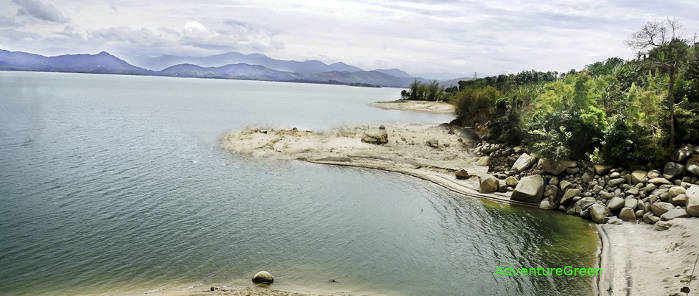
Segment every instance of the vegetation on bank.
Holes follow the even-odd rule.
[[[457,123],[473,127],[491,141],[516,145],[524,144],[542,157],[556,159],[587,159],[594,162],[613,165],[624,164],[635,166],[654,165],[664,162],[669,158],[677,145],[699,141],[699,48],[695,37],[690,41],[679,36],[679,25],[670,19],[662,22],[649,22],[626,43],[639,52],[636,59],[625,61],[619,58],[612,58],[589,65],[581,71],[572,70],[566,73],[526,71],[515,74],[493,76],[467,81],[460,81],[458,87],[444,90],[437,85],[425,85],[417,82],[404,94],[407,99],[448,100],[457,107]]]

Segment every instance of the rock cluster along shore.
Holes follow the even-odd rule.
[[[590,219],[597,223],[619,224],[622,220],[632,222],[641,221],[650,224],[656,224],[656,230],[668,229],[669,225],[667,221],[682,217],[699,217],[699,147],[685,145],[676,152],[672,161],[666,163],[662,170],[632,170],[592,164],[588,162],[567,160],[559,161],[540,159],[523,151],[522,147],[510,147],[482,142],[474,147],[473,152],[481,156],[478,165],[489,166],[489,174],[480,177],[480,191],[484,193],[501,192],[511,192],[510,200],[538,204],[541,209],[557,210]]]

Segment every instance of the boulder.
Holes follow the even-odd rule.
[[[669,196],[669,198],[672,198],[678,195],[687,193],[686,192],[686,190],[684,187],[680,186],[673,186],[668,190]]]
[[[672,162],[667,162],[664,167],[663,172],[663,177],[667,179],[672,179],[683,174],[684,170],[684,166],[678,163]]]
[[[466,179],[470,178],[470,174],[464,169],[463,169],[456,171],[455,174],[456,179]]]
[[[567,189],[563,195],[561,199],[560,203],[565,203],[569,200],[573,198],[574,196],[578,196],[581,195],[581,190],[576,188],[571,188],[573,189]]]
[[[615,225],[619,225],[623,224],[622,220],[619,219],[619,218],[612,216],[610,218],[609,216],[607,223],[610,224]]]
[[[490,193],[497,192],[499,188],[499,183],[498,179],[493,176],[489,175],[485,175],[480,177],[480,190],[478,190],[482,193]]]
[[[630,197],[625,198],[624,207],[628,207],[629,208],[634,209],[636,208],[638,204],[638,200],[636,198]]]
[[[596,164],[594,167],[595,174],[600,175],[606,174],[611,168],[610,166]]]
[[[699,153],[694,153],[687,161],[687,163],[686,170],[692,174],[696,176],[699,176]]]
[[[569,187],[573,185],[573,184],[568,181],[564,180],[563,180],[559,182],[559,188],[563,191],[567,190]]]
[[[534,203],[539,203],[543,195],[544,187],[544,178],[540,175],[533,175],[522,178],[518,183],[511,195],[511,200]]]
[[[654,230],[658,231],[662,231],[667,230],[673,225],[669,222],[665,221],[657,221],[659,222],[655,223]]]
[[[517,178],[513,177],[514,176],[510,176],[505,179],[505,182],[508,187],[509,186],[515,187],[518,183],[518,182]]]
[[[274,280],[274,278],[269,272],[265,271],[260,271],[253,276],[252,281],[253,283],[258,284],[272,284]]]
[[[557,161],[550,159],[544,159],[542,163],[543,170],[547,173],[553,175],[558,175],[567,169],[569,163],[566,161]]]
[[[388,136],[386,132],[385,131],[381,133],[365,133],[365,134],[361,139],[361,141],[367,143],[371,144],[382,145],[388,143]]]
[[[687,205],[687,197],[685,194],[681,194],[676,196],[671,199],[671,203],[676,206],[681,206],[683,207]]]
[[[682,147],[675,152],[673,159],[674,160],[678,162],[682,162],[682,161],[690,156],[691,156],[694,151],[695,147],[691,144],[687,144]]]
[[[672,184],[671,182],[664,178],[660,177],[656,178],[653,178],[649,180],[648,179],[648,183],[655,184],[655,185]]]
[[[631,174],[630,180],[633,185],[640,183],[644,183],[648,180],[647,173],[646,171],[638,170],[634,171]]]
[[[610,210],[615,211],[619,210],[620,209],[624,206],[625,202],[625,200],[619,197],[614,197],[608,202],[607,206]]]
[[[674,207],[672,204],[665,202],[656,202],[652,204],[651,205],[651,210],[655,216],[660,216],[670,210],[674,209]]]
[[[433,148],[439,148],[439,141],[436,139],[430,139],[426,141],[426,145]]]
[[[659,221],[660,221],[660,218],[656,216],[649,212],[648,212],[643,215],[643,221],[648,224],[654,224]]]
[[[686,208],[688,215],[695,217],[699,217],[699,186],[697,185],[692,185],[691,187],[687,189],[685,194],[687,197]]]
[[[487,166],[489,165],[490,157],[488,156],[482,156],[484,157],[480,157],[476,163],[476,165],[481,166]]]
[[[608,181],[607,184],[610,187],[614,187],[622,184],[625,183],[625,179],[623,178],[616,178]]]
[[[668,211],[661,215],[661,217],[660,217],[662,221],[668,221],[677,218],[684,218],[688,217],[688,215],[685,209],[680,208],[676,208]]]
[[[596,223],[601,224],[605,223],[610,213],[609,209],[605,206],[601,204],[597,203],[594,204],[589,207],[589,212],[592,220]]]
[[[511,169],[512,170],[516,172],[520,172],[525,170],[529,168],[536,162],[536,158],[527,154],[528,153],[522,153],[518,158],[513,165]]]
[[[599,193],[600,197],[601,197],[606,200],[610,199],[615,196],[613,194],[606,191],[600,191]]]
[[[625,207],[623,208],[622,208],[619,214],[619,218],[624,221],[633,222],[637,221],[636,220],[636,216],[635,213],[632,208]]]
[[[553,202],[548,198],[544,198],[540,203],[539,208],[548,210],[552,209],[556,207],[556,204]]]
[[[658,178],[662,176],[662,174],[657,170],[652,170],[648,172],[647,176],[649,179]]]

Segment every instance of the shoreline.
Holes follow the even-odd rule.
[[[455,106],[445,102],[426,101],[416,100],[408,100],[398,99],[400,100],[388,101],[382,101],[369,103],[370,106],[382,109],[408,111],[425,112],[441,114],[455,114]]]
[[[322,132],[250,128],[227,134],[222,138],[221,145],[225,149],[262,158],[286,160],[298,160],[318,164],[359,167],[399,173],[429,181],[463,196],[522,206],[544,208],[538,203],[529,203],[510,199],[512,187],[501,185],[493,192],[479,192],[482,180],[498,174],[497,166],[501,165],[497,150],[481,166],[484,157],[478,157],[480,147],[472,148],[475,137],[468,129],[443,124],[438,126],[418,125],[390,126],[366,126],[337,128]],[[670,271],[677,280],[673,285],[653,291],[666,293],[677,286],[680,278],[687,275],[686,262],[678,261],[675,253],[663,252],[663,245],[653,244],[642,245],[630,243],[630,239],[643,242],[649,239],[658,240],[662,243],[669,239],[678,244],[673,250],[686,253],[697,254],[697,246],[686,241],[693,239],[699,241],[699,219],[679,218],[664,224],[679,225],[664,231],[651,230],[652,225],[640,225],[621,221],[612,216],[609,221],[619,223],[597,225],[596,230],[599,238],[596,265],[604,269],[603,275],[592,280],[591,284],[595,295],[609,295],[643,287],[643,291],[649,290],[648,282],[661,286],[654,274]],[[652,252],[655,265],[647,264],[640,269],[616,261],[636,259]],[[676,262],[671,269],[659,270],[663,262]],[[461,170],[469,171],[466,178],[455,178],[455,173]],[[625,281],[640,283],[636,286],[617,284],[627,278],[636,279]],[[699,290],[699,281],[692,281],[692,290]],[[536,165],[531,171],[525,173],[536,173]],[[571,175],[568,179],[573,183],[575,178]],[[586,201],[581,197],[577,197],[576,201]],[[493,172],[489,173],[490,166],[494,167]],[[521,178],[525,172],[515,175]],[[630,252],[624,248],[634,248]]]

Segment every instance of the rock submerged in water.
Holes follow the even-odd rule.
[[[274,279],[274,277],[269,272],[265,271],[260,271],[253,276],[252,281],[253,283],[258,284],[264,284],[268,285],[273,283]]]

